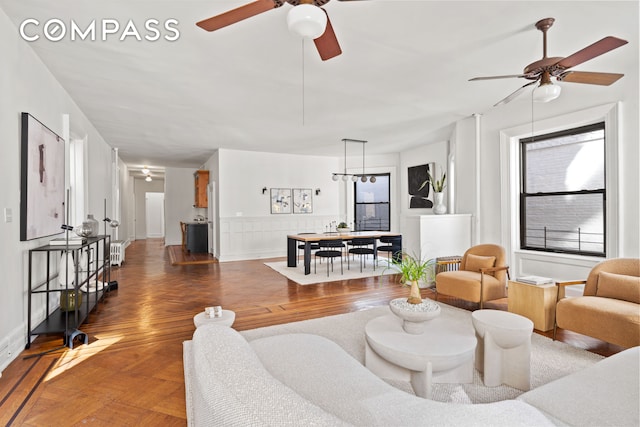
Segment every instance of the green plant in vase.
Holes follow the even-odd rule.
[[[406,301],[411,304],[421,304],[422,300],[418,283],[422,280],[429,282],[433,281],[435,274],[435,259],[425,260],[418,257],[410,255],[402,251],[402,256],[393,258],[388,267],[396,271],[401,275],[400,279],[400,283],[405,286],[410,286],[410,295]]]

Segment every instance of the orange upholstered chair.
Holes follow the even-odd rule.
[[[501,246],[493,244],[481,244],[468,249],[460,260],[458,271],[446,271],[436,274],[436,300],[439,293],[474,302],[479,304],[482,310],[484,302],[505,297],[507,280],[509,276],[509,268],[506,264],[505,250]]]

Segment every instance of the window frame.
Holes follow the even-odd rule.
[[[373,203],[357,202],[357,185],[362,183],[358,180],[353,183],[353,217],[354,231],[391,231],[391,226],[392,220],[391,216],[392,212],[391,207],[392,206],[391,191],[392,186],[391,179],[391,174],[389,171],[384,173],[379,173],[367,174],[367,176],[372,176],[379,177],[383,176],[388,178],[388,185],[387,189],[388,195],[388,202],[377,202]],[[383,230],[382,229],[372,230],[361,230],[356,220],[357,219],[358,205],[387,205],[388,215],[389,219],[387,228]]]
[[[607,223],[607,191],[608,187],[607,176],[607,143],[607,130],[605,121],[600,121],[587,125],[569,128],[558,131],[531,137],[520,138],[518,142],[520,179],[519,192],[519,246],[521,250],[527,250],[550,253],[570,254],[583,256],[606,257],[608,245]],[[551,191],[530,193],[526,191],[527,173],[527,161],[525,148],[527,144],[536,143],[561,137],[592,132],[597,130],[603,130],[603,156],[602,160],[603,168],[604,188],[595,189],[567,191]],[[527,201],[539,197],[574,196],[601,194],[603,219],[602,226],[602,252],[577,249],[577,250],[566,249],[555,247],[547,247],[546,230],[545,231],[545,247],[527,245]],[[579,228],[577,242],[581,242],[581,236]],[[570,230],[555,230],[558,232]]]

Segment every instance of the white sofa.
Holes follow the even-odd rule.
[[[636,426],[640,425],[638,379],[640,375],[640,350],[635,347],[604,360],[584,370],[552,382],[522,395],[518,399],[486,404],[452,404],[423,399],[396,389],[374,375],[335,343],[320,336],[305,334],[285,334],[248,341],[232,328],[213,325],[206,325],[197,329],[192,340],[184,342],[184,364],[188,425],[193,426],[332,426],[350,425],[369,426],[481,425],[536,426],[553,425]]]

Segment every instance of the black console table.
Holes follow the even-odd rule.
[[[73,283],[69,284],[70,280],[66,280],[64,286],[58,286],[57,279],[59,275],[58,266],[66,250],[66,246],[52,245],[47,245],[29,250],[28,267],[28,314],[27,319],[28,333],[27,350],[30,346],[33,335],[58,333],[64,335],[63,341],[64,345],[73,348],[73,339],[79,336],[84,336],[84,342],[87,343],[87,336],[77,328],[86,320],[88,315],[104,297],[109,288],[110,278],[110,235],[88,237],[85,244],[69,246],[69,252],[73,259],[74,268]],[[81,293],[83,301],[79,304],[74,303],[72,308],[63,310],[59,307],[49,314],[50,299],[53,294],[59,293],[61,297],[70,292],[75,292],[75,301]],[[32,327],[32,313],[33,307],[32,300],[35,295],[44,295],[46,316],[36,327]],[[35,257],[47,259],[45,266],[46,270],[44,282],[34,283],[33,261]],[[79,263],[84,254],[86,254],[86,262]]]

